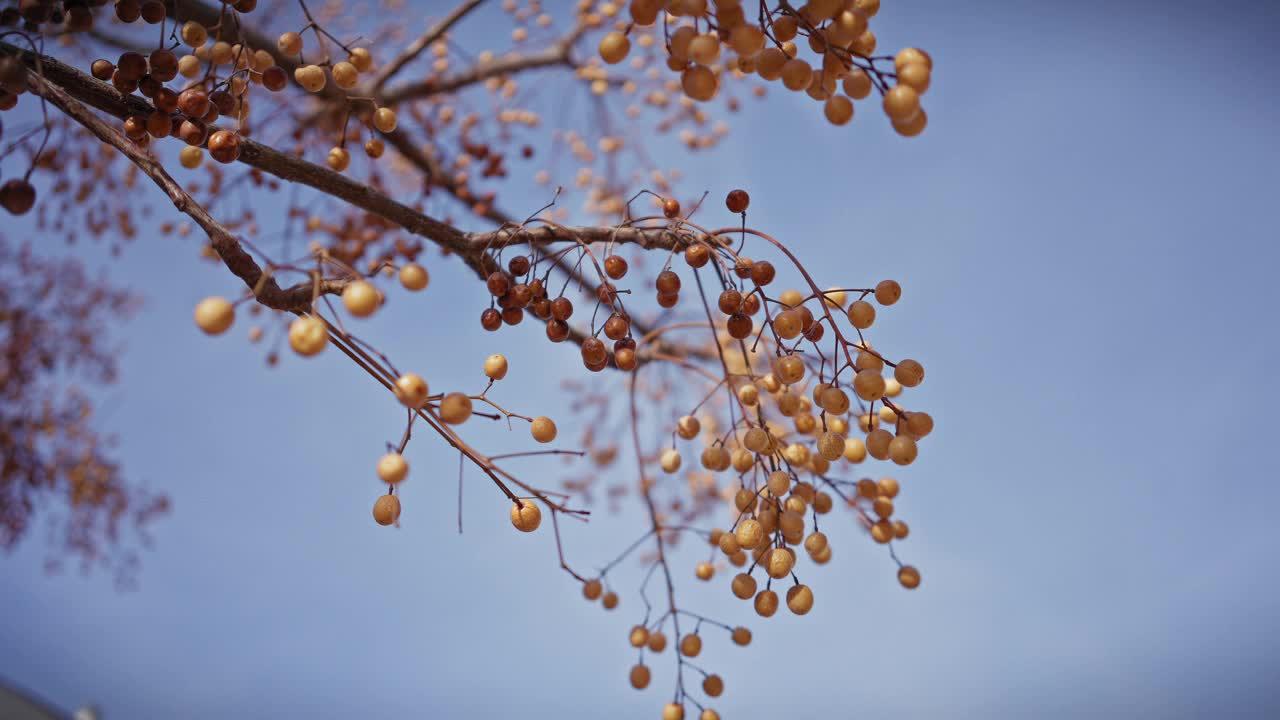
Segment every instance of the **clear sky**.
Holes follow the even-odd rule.
[[[920,590],[902,591],[884,554],[848,527],[831,529],[837,557],[811,581],[819,598],[811,615],[760,620],[719,583],[707,588],[693,579],[691,553],[677,582],[691,604],[756,631],[750,649],[709,640],[702,663],[726,677],[722,717],[1280,717],[1280,582],[1275,577],[1280,466],[1270,444],[1280,383],[1267,369],[1280,346],[1276,327],[1278,238],[1272,213],[1280,186],[1280,13],[1265,2],[972,3],[885,1],[880,36],[890,46],[920,44],[936,58],[928,132],[912,142],[895,137],[879,113],[863,107],[852,128],[830,128],[806,97],[749,106],[720,150],[687,162],[670,146],[655,146],[716,199],[737,185],[752,192],[752,223],[787,241],[827,285],[898,278],[906,291],[876,343],[923,359],[930,373],[920,396],[939,424],[917,463],[899,474],[913,531],[901,551],[925,573]],[[243,341],[206,339],[190,323],[191,306],[206,294],[233,292],[225,271],[192,261],[193,245],[142,238],[111,269],[122,281],[144,283],[148,306],[118,335],[127,342],[121,383],[106,394],[104,425],[119,432],[127,472],[170,493],[175,511],[158,525],[135,592],[116,593],[108,576],[44,575],[38,540],[0,560],[0,676],[67,707],[95,701],[113,718],[396,717],[656,718],[671,686],[670,650],[643,694],[628,687],[626,631],[639,617],[633,592],[613,614],[580,600],[578,584],[556,570],[550,533],[516,536],[492,487],[468,475],[463,536],[455,531],[456,458],[435,444],[411,446],[405,527],[392,532],[370,523],[371,460],[403,417],[336,353],[270,371]],[[438,386],[476,382],[484,356],[502,350],[513,363],[503,398],[566,419],[556,381],[578,362],[574,348],[545,345],[533,324],[494,338],[476,327],[484,289],[447,260],[433,263],[433,285],[421,298],[392,302],[367,333]],[[639,518],[627,511],[566,532],[571,551],[584,565],[601,564],[642,529]],[[557,463],[530,460],[526,473],[554,484]]]

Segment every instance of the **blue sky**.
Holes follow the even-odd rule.
[[[939,424],[917,463],[899,474],[913,534],[901,549],[926,578],[916,593],[897,588],[889,560],[848,527],[830,529],[837,557],[812,580],[819,599],[811,615],[761,621],[722,586],[696,583],[691,553],[677,582],[690,605],[756,631],[747,650],[709,637],[703,663],[726,677],[722,717],[852,717],[1274,717],[1280,713],[1280,589],[1274,576],[1278,463],[1269,443],[1279,384],[1268,368],[1278,343],[1274,198],[1280,183],[1279,18],[1260,4],[1115,3],[1091,7],[1054,3],[885,3],[882,41],[928,47],[937,61],[928,132],[912,142],[895,137],[879,114],[863,107],[852,128],[829,128],[808,99],[781,97],[748,108],[718,152],[688,160],[668,145],[660,151],[716,198],[737,185],[752,192],[751,223],[787,241],[827,285],[900,279],[905,298],[882,318],[876,343],[924,360],[929,378],[919,395]],[[192,260],[194,246],[157,238],[135,242],[111,269],[122,280],[145,284],[150,303],[125,329],[122,382],[105,394],[128,471],[174,498],[134,592],[116,593],[107,576],[44,575],[39,541],[0,560],[0,676],[66,706],[96,701],[113,717],[657,717],[672,681],[669,663],[658,662],[650,691],[629,689],[626,632],[639,616],[633,591],[614,614],[581,601],[576,583],[556,570],[551,535],[516,536],[492,487],[470,475],[464,494],[466,533],[455,533],[456,457],[428,442],[411,446],[405,527],[393,533],[369,523],[372,460],[402,417],[335,353],[270,371],[243,341],[207,339],[190,326],[190,307],[204,295],[234,289],[224,272]],[[389,304],[366,333],[438,386],[476,382],[484,356],[502,350],[512,361],[503,399],[566,419],[556,381],[578,361],[572,348],[544,345],[538,326],[490,337],[476,327],[484,288],[442,260],[425,295]],[[603,563],[643,528],[632,510],[566,531],[566,542],[584,565]],[[522,466],[533,479],[554,483],[559,464],[541,459]]]

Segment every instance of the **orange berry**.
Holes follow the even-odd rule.
[[[398,496],[388,494],[378,498],[373,508],[373,517],[378,524],[385,526],[393,524],[397,521],[401,511],[401,506]]]

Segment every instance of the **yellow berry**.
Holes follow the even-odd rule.
[[[373,124],[376,129],[383,133],[391,133],[397,128],[398,120],[396,113],[389,108],[383,107],[379,107],[375,112],[373,116]]]
[[[351,53],[348,60],[359,72],[366,72],[370,70],[372,66],[372,56],[368,49],[364,48],[354,48]]]
[[[813,606],[814,599],[812,591],[808,586],[802,584],[792,586],[787,593],[787,603],[788,607],[794,614],[801,615],[807,614],[811,610]]]
[[[303,47],[303,38],[298,32],[286,32],[279,37],[277,44],[278,49],[283,55],[292,57],[298,55],[301,51]]]
[[[427,287],[429,280],[429,276],[425,268],[413,262],[402,267],[399,272],[399,279],[403,287],[411,291],[420,291]]]
[[[629,641],[632,646],[638,648],[643,647],[647,644],[649,637],[649,631],[643,625],[638,625],[633,627],[629,634]]]
[[[535,417],[530,427],[533,438],[540,443],[549,443],[555,440],[557,433],[557,429],[555,424],[550,418],[543,416]]]
[[[900,299],[902,292],[901,286],[895,280],[884,280],[877,284],[874,294],[878,303],[885,306],[893,305]]]
[[[321,352],[327,345],[329,340],[326,327],[323,321],[313,315],[299,317],[292,321],[288,334],[289,342],[292,349],[300,355],[307,357],[313,356]]]
[[[861,399],[870,402],[876,401],[883,397],[885,390],[885,381],[878,371],[868,369],[859,371],[854,377],[853,387],[856,393]]]
[[[369,282],[361,280],[348,284],[342,294],[342,300],[349,312],[358,317],[366,317],[372,314],[378,307],[380,298],[377,289]]]
[[[780,579],[785,577],[790,573],[794,566],[795,559],[793,554],[789,548],[773,548],[766,556],[764,565],[767,573],[774,579]]]
[[[783,83],[789,90],[798,91],[806,89],[812,80],[812,67],[804,59],[792,58],[783,65],[781,71],[781,78]]]
[[[668,703],[663,709],[662,716],[662,720],[684,720],[684,710],[683,706],[676,703]]]
[[[916,387],[923,381],[924,375],[924,369],[920,363],[914,360],[908,359],[904,359],[895,368],[894,376],[904,387]]]
[[[900,72],[907,66],[911,64],[919,64],[924,66],[927,70],[931,70],[933,63],[930,55],[924,51],[917,48],[910,47],[905,48],[895,55],[894,59],[895,71]]]
[[[194,48],[203,46],[207,40],[207,32],[204,26],[194,21],[186,21],[181,28],[181,37],[184,43]]]
[[[930,85],[930,70],[926,64],[918,62],[911,62],[901,67],[898,71],[898,80],[899,84],[910,87],[915,90],[919,95],[927,91]]]
[[[897,480],[891,477],[883,477],[876,483],[878,496],[882,496],[891,499],[896,497],[900,490],[900,486]]]
[[[682,462],[680,454],[674,449],[667,449],[662,454],[660,460],[660,465],[664,472],[669,473],[674,473],[678,471],[681,466]]]
[[[225,299],[220,297],[210,297],[203,300],[196,306],[194,314],[196,324],[205,333],[211,335],[220,335],[231,327],[235,318],[235,310],[233,305]]]
[[[732,632],[732,638],[735,643],[740,646],[746,646],[752,641],[752,635],[749,629],[744,627],[738,626]]]
[[[400,482],[408,475],[408,464],[400,453],[393,452],[382,455],[377,464],[377,474],[381,480],[390,484],[396,484]]]
[[[346,170],[350,162],[350,154],[345,148],[339,147],[334,147],[328,152],[327,163],[330,168],[336,172],[342,172]]]
[[[328,78],[321,67],[314,65],[307,65],[297,68],[294,72],[295,81],[306,90],[313,93],[319,92],[324,88]]]
[[[185,146],[179,152],[179,157],[180,163],[184,168],[191,169],[195,169],[203,163],[204,153],[201,148],[193,146]]]
[[[603,587],[600,581],[593,579],[584,583],[583,588],[583,594],[586,599],[594,601],[600,597],[603,591]]]
[[[898,85],[885,92],[883,106],[886,113],[894,122],[906,122],[920,109],[919,95],[915,89],[906,85]]]
[[[824,106],[824,113],[827,120],[835,125],[845,125],[854,117],[854,106],[851,100],[847,97],[840,95],[833,95],[826,102]]]
[[[771,590],[764,590],[755,596],[754,607],[757,614],[763,617],[769,617],[775,614],[778,608],[779,602],[777,594]]]
[[[858,300],[851,304],[847,313],[850,323],[855,327],[859,329],[866,329],[872,326],[874,322],[876,314],[875,307],[863,300]]]
[[[907,465],[913,462],[916,458],[918,454],[918,449],[917,445],[913,439],[904,435],[899,435],[890,442],[889,449],[889,456],[892,461],[899,465]]]
[[[353,64],[344,60],[333,65],[331,70],[334,81],[338,86],[345,89],[349,89],[353,87],[357,84],[359,77],[359,72]]]
[[[927,113],[922,107],[916,114],[906,121],[893,121],[892,125],[897,133],[906,137],[913,137],[919,135],[926,128],[928,120]]]
[[[870,93],[873,88],[872,81],[865,71],[858,69],[854,69],[846,76],[842,82],[842,90],[851,98],[857,100],[866,98]]]
[[[730,453],[723,447],[718,445],[714,445],[705,449],[701,456],[701,461],[704,468],[717,472],[726,470],[730,466],[731,462]]]
[[[786,471],[775,471],[768,476],[767,481],[767,487],[770,494],[774,497],[780,497],[786,494],[791,488],[791,477]]]
[[[759,545],[765,538],[765,532],[760,522],[754,519],[749,518],[742,521],[738,526],[735,532],[739,545],[743,548],[749,550],[753,549]]]
[[[731,582],[731,589],[734,595],[741,599],[749,599],[756,593],[757,587],[757,581],[751,576],[744,573],[740,573],[735,576]]]
[[[691,60],[702,65],[713,65],[720,57],[720,43],[718,35],[711,33],[698,35],[690,41],[688,53]]]
[[[715,97],[718,90],[718,79],[714,72],[702,65],[693,65],[683,71],[681,78],[682,89],[687,96],[698,101],[708,101]]]
[[[616,608],[619,602],[619,598],[615,592],[610,591],[605,593],[602,599],[602,606],[607,610],[611,610]]]
[[[846,460],[852,463],[859,463],[866,459],[867,453],[866,446],[862,440],[855,438],[849,438],[845,440],[844,452],[844,456]]]
[[[508,361],[502,354],[494,354],[487,358],[484,365],[484,372],[486,376],[492,380],[500,380],[504,378],[508,370]]]
[[[860,12],[869,18],[875,16],[880,8],[881,0],[856,0],[853,4],[854,9]]]
[[[467,421],[472,415],[472,401],[467,395],[457,392],[447,394],[441,401],[439,411],[441,419],[448,424],[461,424]]]
[[[684,439],[692,439],[696,437],[701,428],[698,419],[692,416],[687,415],[680,418],[677,422],[676,430],[678,435]]]
[[[889,447],[893,439],[892,434],[883,429],[877,429],[868,433],[866,440],[867,452],[874,458],[880,460],[884,460],[889,458]]]
[[[413,373],[407,373],[400,376],[395,382],[395,394],[402,404],[413,409],[419,409],[425,404],[429,395],[428,385],[422,377]]]
[[[923,438],[931,433],[934,425],[932,418],[928,413],[922,412],[912,412],[907,414],[906,429],[909,435],[916,439]]]
[[[872,525],[870,529],[870,533],[873,539],[878,543],[885,544],[894,539],[895,535],[892,523],[885,520],[880,520]]]
[[[510,511],[511,522],[516,529],[526,533],[535,531],[539,527],[541,520],[541,511],[533,501],[527,500],[522,500],[518,503],[513,505]]]
[[[873,510],[878,517],[883,520],[887,520],[892,516],[894,509],[894,505],[891,499],[882,496],[877,498],[873,502]]]
[[[629,53],[630,47],[630,42],[626,35],[620,32],[610,32],[603,37],[599,45],[599,52],[601,57],[606,63],[616,64],[623,61]]]
[[[700,579],[706,581],[711,579],[714,574],[714,568],[710,562],[700,562],[695,569],[695,575]]]

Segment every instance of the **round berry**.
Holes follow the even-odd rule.
[[[296,318],[290,325],[288,335],[291,348],[297,353],[305,357],[313,356],[321,352],[327,345],[329,340],[326,326],[323,321],[316,317],[308,315]]]
[[[203,300],[195,307],[195,320],[198,327],[208,335],[220,335],[232,326],[235,318],[234,306],[224,298],[218,297],[210,297]]]
[[[899,569],[898,576],[899,581],[902,586],[907,589],[914,589],[918,587],[921,579],[919,571],[915,567],[908,565],[904,565]]]
[[[401,512],[401,505],[398,496],[388,494],[378,498],[373,507],[373,516],[376,522],[380,525],[387,526],[396,522]]]
[[[540,443],[549,443],[555,440],[557,433],[557,429],[555,424],[550,418],[543,416],[535,417],[530,427],[533,438]]]
[[[343,290],[342,299],[347,310],[357,317],[366,317],[372,314],[378,308],[380,299],[378,290],[370,283],[362,280],[348,284]]]
[[[395,380],[395,394],[402,404],[412,409],[419,409],[425,405],[429,396],[429,389],[425,380],[419,375],[412,373],[405,373]]]
[[[396,484],[400,482],[408,475],[408,464],[400,453],[393,452],[383,455],[379,460],[376,467],[377,473],[381,480],[390,484]]]
[[[513,505],[510,512],[511,522],[516,529],[525,532],[533,532],[539,527],[541,520],[541,511],[535,503],[529,500],[522,500],[518,503]]]
[[[427,270],[422,266],[415,263],[410,263],[403,266],[399,272],[399,279],[403,287],[411,291],[419,291],[424,289],[428,286],[429,280],[429,276]]]

